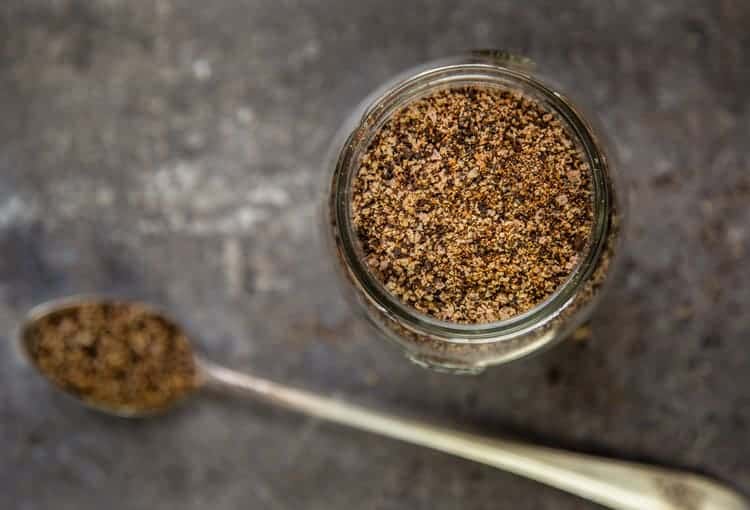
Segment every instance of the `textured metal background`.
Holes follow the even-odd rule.
[[[750,150],[750,3],[743,1],[524,1],[408,2],[185,0],[2,0],[0,22],[0,509],[267,509],[594,509],[577,499],[489,468],[255,405],[201,399],[160,420],[133,422],[107,418],[82,409],[53,393],[14,356],[10,333],[27,308],[43,299],[75,292],[106,290],[146,295],[190,321],[206,354],[231,366],[382,407],[551,444],[692,468],[725,478],[750,493]],[[315,222],[322,160],[333,133],[351,107],[387,77],[419,62],[476,47],[502,47],[526,54],[602,118],[634,195],[625,270],[594,318],[591,341],[567,344],[540,356],[469,379],[435,374],[413,367],[356,321],[336,292]]]

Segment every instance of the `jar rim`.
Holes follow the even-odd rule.
[[[609,231],[613,201],[608,172],[608,160],[589,123],[568,98],[529,74],[527,62],[520,64],[504,55],[474,55],[432,62],[401,74],[369,96],[344,126],[340,134],[341,144],[335,144],[338,152],[334,160],[334,171],[329,190],[329,214],[334,225],[336,250],[341,256],[352,279],[370,303],[414,332],[435,336],[452,343],[473,343],[492,342],[521,335],[553,319],[570,304],[591,276],[602,254]],[[580,148],[592,173],[594,219],[587,249],[567,278],[553,293],[529,310],[504,320],[485,323],[466,324],[441,320],[427,315],[404,303],[386,289],[367,267],[361,255],[351,213],[351,183],[358,169],[361,152],[366,149],[374,135],[395,111],[424,94],[443,88],[468,84],[512,88],[536,96],[560,118]]]

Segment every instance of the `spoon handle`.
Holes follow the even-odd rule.
[[[707,478],[687,472],[654,467],[642,464],[613,460],[468,433],[416,420],[394,416],[279,384],[203,361],[201,366],[205,384],[210,388],[229,390],[322,419],[429,448],[498,468],[548,485],[616,510],[750,510],[746,500],[733,490]]]

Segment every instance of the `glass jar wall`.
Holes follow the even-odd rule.
[[[398,345],[409,359],[423,366],[452,373],[478,373],[486,367],[514,360],[537,351],[566,337],[588,317],[611,273],[620,229],[621,212],[615,191],[612,164],[606,155],[600,136],[573,103],[541,79],[529,62],[500,52],[482,52],[431,63],[398,76],[365,100],[346,121],[333,145],[327,171],[332,173],[328,185],[325,212],[325,229],[342,283],[355,305],[383,336]],[[553,294],[530,310],[502,321],[479,324],[461,324],[436,319],[404,304],[378,281],[368,268],[354,228],[352,216],[352,183],[357,173],[361,159],[377,132],[393,114],[411,102],[439,90],[464,86],[490,87],[517,91],[539,103],[558,116],[592,171],[593,223],[589,241],[577,264],[565,281]]]

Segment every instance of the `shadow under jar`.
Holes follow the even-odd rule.
[[[613,183],[612,169],[603,149],[601,138],[593,132],[590,124],[567,98],[541,81],[530,63],[501,52],[477,52],[469,55],[438,61],[404,73],[388,83],[364,101],[346,121],[333,145],[329,165],[334,170],[326,193],[325,228],[344,286],[363,313],[382,335],[396,343],[411,360],[422,366],[451,373],[478,373],[488,366],[504,363],[538,351],[570,335],[589,315],[610,276],[617,249],[621,220]],[[556,289],[529,309],[495,322],[472,323],[445,320],[419,311],[389,291],[368,264],[354,223],[353,204],[354,183],[365,155],[381,129],[397,114],[410,104],[440,91],[465,88],[513,92],[533,101],[557,118],[590,171],[590,190],[592,218],[590,232],[571,269]]]

